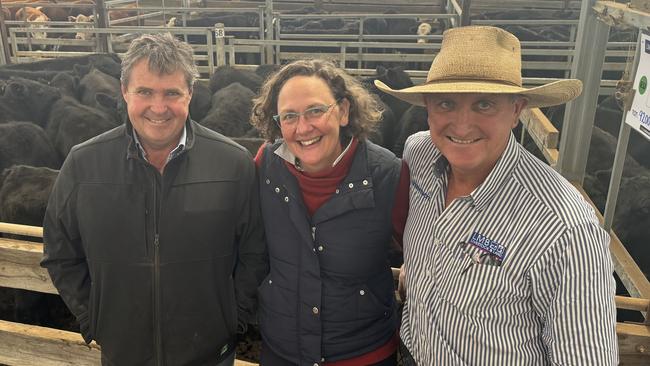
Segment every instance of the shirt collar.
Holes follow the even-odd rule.
[[[186,125],[184,125],[181,136],[179,140],[179,144],[170,152],[167,158],[166,163],[167,163],[180,154],[185,149],[187,138],[187,129]],[[148,162],[147,155],[146,151],[144,149],[141,144],[135,129],[133,129],[133,137],[137,147],[141,153],[143,158]]]
[[[468,197],[477,210],[481,210],[486,207],[494,196],[495,196],[499,189],[511,175],[518,163],[520,153],[516,139],[511,132],[506,147],[506,148],[491,171],[483,182],[470,193]],[[446,178],[449,168],[449,164],[446,158],[436,148],[436,152],[433,163],[433,174],[438,179]]]
[[[298,158],[290,151],[287,144],[283,141],[278,148],[274,151],[275,154],[294,166],[298,171],[303,171],[302,167],[300,166],[300,162]],[[347,152],[352,144],[354,137],[353,137],[339,156],[335,160],[332,165],[332,167],[336,166]]]

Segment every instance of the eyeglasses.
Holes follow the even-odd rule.
[[[139,89],[135,91],[127,92],[126,93],[134,96],[138,99],[142,101],[150,102],[155,98],[157,94],[162,94],[162,98],[164,102],[169,103],[173,103],[178,102],[185,99],[187,94],[179,90],[172,89],[170,90],[165,90],[161,92],[148,89]]]
[[[281,113],[272,117],[277,123],[283,126],[288,126],[295,125],[302,115],[307,122],[315,122],[320,120],[331,108],[333,106],[339,103],[340,98],[333,103],[326,105],[315,106],[311,108],[307,109],[301,113],[295,112],[287,112]]]

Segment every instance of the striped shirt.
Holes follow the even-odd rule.
[[[166,160],[166,163],[169,163],[172,159],[176,157],[185,150],[185,148],[187,137],[187,128],[188,127],[184,126],[178,145],[170,152]],[[137,147],[142,155],[143,159],[148,162],[147,153],[144,148],[141,144],[135,129],[133,129],[133,137]]]
[[[618,363],[618,348],[615,330],[616,313],[614,302],[615,285],[609,247],[609,236],[600,226],[592,208],[563,177],[523,149],[511,135],[505,151],[487,178],[468,196],[457,198],[445,209],[448,162],[434,146],[427,130],[411,136],[406,142],[404,156],[411,173],[410,208],[404,236],[404,255],[408,297],[403,310],[401,336],[418,365],[612,365]]]

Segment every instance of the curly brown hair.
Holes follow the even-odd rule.
[[[273,115],[277,114],[277,104],[279,92],[287,81],[296,76],[316,76],[326,82],[336,100],[347,99],[350,104],[348,125],[341,128],[341,139],[348,138],[354,136],[363,141],[376,127],[377,123],[381,120],[383,111],[376,98],[371,95],[358,80],[330,61],[319,59],[298,60],[285,65],[277,72],[268,78],[262,87],[259,96],[254,99],[251,120],[251,124],[256,127],[262,136],[270,142],[281,136],[281,130],[273,119]]]

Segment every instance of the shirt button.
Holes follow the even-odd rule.
[[[316,315],[319,313],[319,309],[317,307],[313,307],[312,309],[312,313]]]
[[[359,291],[359,294],[362,296],[366,295],[365,294],[365,292],[363,289]]]
[[[335,192],[337,194],[339,194],[340,191],[338,190],[340,189],[336,189]]]
[[[317,251],[316,250],[316,248],[312,248],[313,252]]]
[[[314,363],[313,366],[319,366],[319,364],[318,363]]]
[[[324,249],[325,248],[321,245],[319,246],[318,247],[318,251],[322,252]]]
[[[363,180],[363,182],[362,182],[364,186],[367,185],[368,185],[368,181],[367,180]]]
[[[430,277],[431,275],[430,270],[426,270],[426,272],[425,272],[427,277]]]
[[[325,358],[323,356],[321,359],[321,362],[325,362]]]
[[[354,186],[354,184],[353,183],[349,183],[348,186],[351,190]]]
[[[289,202],[289,197],[285,196],[284,199],[285,202]]]
[[[265,182],[267,185],[270,184],[270,179],[266,179]]]
[[[273,190],[277,193],[281,192],[280,191],[279,187],[277,187]]]
[[[268,283],[271,284],[272,284],[272,280],[269,280]]]

